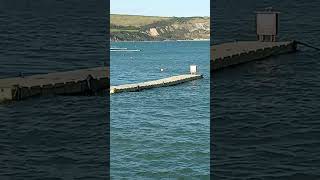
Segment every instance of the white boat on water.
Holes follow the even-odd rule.
[[[142,50],[136,49],[131,49],[123,48],[111,47],[110,50],[112,52],[138,52]]]
[[[111,47],[110,50],[127,50],[127,48],[121,48],[115,47]]]

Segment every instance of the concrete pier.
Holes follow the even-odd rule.
[[[87,94],[91,94],[109,88],[109,69],[106,67],[96,67],[98,68],[84,69],[79,70],[64,72],[60,72],[47,74],[35,75],[24,77],[16,77],[12,78],[0,79],[0,102],[6,101],[19,100],[25,99],[29,97],[53,94],[62,95]]]
[[[202,75],[192,74],[185,74],[187,75],[182,75],[174,76],[157,80],[150,81],[139,83],[132,84],[128,84],[116,86],[111,86],[110,89],[110,94],[116,93],[127,92],[142,91],[140,90],[155,88],[169,86],[175,85],[186,82],[202,78],[204,77]]]
[[[288,53],[296,51],[297,45],[296,41],[280,42],[271,42],[249,41],[240,41],[238,42],[233,42],[216,45],[211,46],[211,71],[216,71],[228,67],[256,60],[260,60],[272,56]]]

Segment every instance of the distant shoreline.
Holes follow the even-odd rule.
[[[110,43],[125,42],[203,42],[210,41],[210,39],[198,39],[196,40],[157,40],[151,41],[153,40],[147,41],[110,41]]]

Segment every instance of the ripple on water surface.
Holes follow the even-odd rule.
[[[211,83],[213,90],[211,98],[212,125],[213,152],[213,174],[216,179],[233,179],[241,177],[256,179],[319,179],[320,175],[319,167],[320,163],[319,145],[320,125],[319,121],[320,97],[319,70],[318,52],[299,46],[300,51],[296,53],[272,57],[266,60],[249,63],[215,73]],[[254,27],[254,11],[266,7],[272,6],[281,12],[280,17],[280,39],[286,39],[306,41],[319,47],[319,42],[315,37],[319,37],[319,31],[314,31],[319,25],[319,14],[315,7],[320,7],[320,3],[313,1],[276,1],[254,2],[250,0],[242,3],[235,2],[227,5],[227,1],[217,1],[214,9],[216,13],[214,34],[217,42],[230,41],[236,39],[246,40],[254,37],[250,27]],[[230,13],[235,6],[242,11],[236,14]],[[231,21],[234,17],[238,20]]]

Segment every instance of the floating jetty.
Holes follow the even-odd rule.
[[[109,69],[106,67],[97,67],[97,68],[74,70],[76,71],[61,72],[51,73],[47,74],[35,75],[23,77],[16,77],[12,78],[0,79],[0,102],[7,101],[18,100],[22,100],[30,97],[37,96],[53,94],[56,95],[67,95],[90,94],[94,94],[98,92],[109,88]]]
[[[225,43],[211,46],[211,62],[210,60],[211,67],[211,71],[219,70],[224,68],[241,64],[248,62],[257,60],[261,60],[273,56],[294,52],[296,51],[298,42],[296,41],[290,41],[278,42],[279,22],[279,12],[274,10],[271,6],[263,10],[255,11],[256,16],[256,20],[255,24],[256,32],[255,36],[257,37],[257,41],[238,41]]]
[[[162,87],[170,86],[175,85],[186,82],[194,80],[203,78],[203,76],[202,75],[194,74],[187,74],[185,75],[179,75],[161,79],[157,80],[150,81],[139,83],[132,84],[128,84],[116,86],[111,86],[110,89],[110,94],[125,92],[132,92],[139,91],[147,89]]]
[[[288,53],[295,52],[297,48],[297,41],[277,42],[272,42],[250,41],[240,41],[238,42],[232,42],[220,44],[211,46],[211,71],[216,71],[228,67],[233,66],[252,61],[264,59],[268,57]]]

